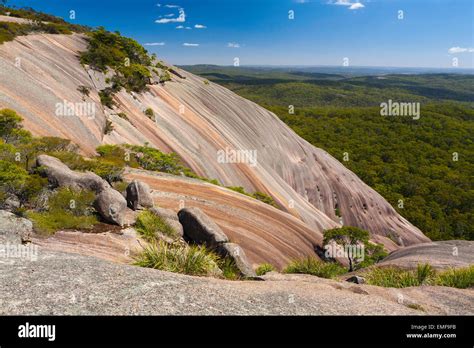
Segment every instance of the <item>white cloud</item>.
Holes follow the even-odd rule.
[[[165,42],[155,42],[151,43],[145,43],[144,46],[164,46],[165,44]]]
[[[177,5],[165,5],[165,7],[170,8],[178,8],[181,6]]]
[[[174,14],[170,13],[172,14],[167,14],[163,16],[165,17],[174,17]]]
[[[159,3],[156,4],[157,7],[161,7],[161,4]]]
[[[155,19],[155,23],[161,24],[170,23],[184,23],[186,20],[186,16],[185,12],[183,8],[180,8],[178,17],[174,18],[163,18],[156,20]]]
[[[355,1],[353,2],[350,0],[331,0],[327,3],[331,5],[344,6],[348,7],[349,10],[355,10],[366,7],[359,1]]]
[[[194,27],[194,28],[199,29],[204,29],[208,27],[205,26],[200,24],[196,24]]]
[[[451,54],[462,53],[467,53],[465,52],[472,53],[474,52],[474,48],[470,48],[456,47],[452,47],[447,51]]]
[[[184,29],[184,26],[180,25],[175,28],[177,29]]]
[[[227,47],[232,48],[240,48],[240,44],[238,43],[233,42],[229,42],[227,45]]]
[[[183,43],[183,46],[190,47],[197,47],[200,45],[196,43]]]
[[[362,4],[363,3],[358,2],[356,3],[351,4],[351,7],[350,5],[349,10],[355,10],[366,7]]]

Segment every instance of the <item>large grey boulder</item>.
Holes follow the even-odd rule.
[[[21,243],[29,241],[32,234],[33,229],[32,222],[24,218],[18,217],[12,213],[4,210],[0,210],[0,243],[23,244]]]
[[[36,161],[36,165],[42,168],[42,171],[48,179],[49,183],[55,187],[70,187],[76,189],[84,189],[91,190],[98,193],[110,187],[110,185],[103,179],[94,173],[90,172],[80,173],[82,172],[76,172],[72,170],[58,159],[54,157],[46,155],[39,155]]]
[[[183,227],[184,232],[184,236],[198,244],[205,244],[212,248],[219,246],[221,244],[229,242],[228,238],[216,223],[198,208],[194,207],[180,209],[178,213],[179,220]]]
[[[217,253],[224,257],[228,257],[232,259],[239,270],[245,277],[257,277],[257,276],[245,254],[242,248],[238,245],[234,243],[224,243],[216,249]]]
[[[153,207],[153,201],[150,188],[147,184],[137,180],[133,180],[126,188],[126,195],[127,203],[130,208],[134,210]]]
[[[98,194],[94,203],[94,206],[98,213],[107,221],[118,225],[123,226],[125,221],[124,221],[127,208],[127,203],[124,197],[117,191],[111,188],[107,188]]]
[[[162,208],[158,207],[150,208],[150,212],[163,219],[166,223],[172,227],[177,234],[181,237],[183,237],[184,233],[183,227],[179,220],[177,213],[170,209]]]

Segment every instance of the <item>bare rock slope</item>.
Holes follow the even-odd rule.
[[[0,271],[1,315],[204,315],[365,315],[409,315],[440,314],[473,315],[473,290],[429,286],[400,289],[381,288],[323,279],[311,276],[269,274],[265,276],[266,281],[232,281],[195,277],[120,264],[80,255],[49,251],[39,248],[37,261],[33,262],[24,258],[13,260],[13,264],[0,260]]]
[[[204,84],[203,79],[176,68],[185,79],[175,77],[164,85],[152,85],[149,92],[141,94],[118,93],[115,98],[119,106],[114,110],[104,109],[99,101],[98,91],[104,87],[104,76],[81,66],[77,58],[78,52],[85,50],[87,46],[83,36],[76,35],[28,35],[0,45],[0,107],[12,108],[25,117],[25,127],[37,135],[50,135],[71,139],[86,154],[93,154],[95,147],[104,143],[121,143],[142,144],[146,141],[165,152],[174,151],[199,175],[217,179],[225,185],[242,186],[251,192],[257,190],[270,194],[281,207],[310,226],[319,239],[323,230],[340,225],[335,212],[336,206],[340,210],[344,224],[359,226],[371,231],[373,240],[384,243],[391,251],[401,246],[430,241],[419,230],[402,217],[376,192],[362,182],[359,178],[326,152],[313,146],[298,136],[272,113],[216,84]],[[79,85],[90,87],[92,91],[85,101],[94,105],[95,115],[67,116],[57,114],[58,104],[66,102],[81,103],[83,96],[76,90]],[[220,163],[217,152],[224,150],[256,151],[256,165],[246,163]],[[106,119],[112,120],[114,129],[110,134],[103,136]],[[155,123],[142,112],[147,108],[152,108],[156,115]],[[116,115],[124,111],[128,120]]]

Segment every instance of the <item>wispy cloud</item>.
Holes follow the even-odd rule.
[[[178,8],[181,6],[177,5],[171,5],[167,4],[169,5],[165,5],[165,7],[170,8]]]
[[[179,8],[179,13],[178,17],[172,18],[162,18],[155,20],[155,23],[161,24],[172,23],[184,23],[186,20],[186,16],[185,12],[183,8]]]
[[[359,1],[343,0],[331,0],[327,3],[330,5],[345,6],[350,10],[357,10],[366,6]]]
[[[232,48],[240,48],[240,44],[238,43],[233,42],[229,42],[227,45],[227,47]]]
[[[165,42],[154,42],[150,43],[145,43],[144,46],[164,46],[165,44]]]
[[[183,25],[179,25],[175,28],[178,29],[185,29],[190,30],[193,28],[186,26],[185,28]]]
[[[200,45],[197,43],[183,43],[183,46],[188,47],[197,47]]]
[[[207,28],[205,25],[197,24],[194,26],[194,28],[199,29],[203,29]]]
[[[456,47],[452,47],[447,51],[451,54],[462,53],[472,53],[474,52],[474,48],[470,48]]]

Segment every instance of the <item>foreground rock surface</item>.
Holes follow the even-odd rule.
[[[311,276],[271,274],[264,276],[267,281],[230,281],[200,277],[194,277],[115,263],[84,256],[44,250],[40,246],[37,261],[33,262],[26,259],[16,259],[13,264],[7,264],[0,259],[0,271],[1,315],[51,315],[253,315],[370,315],[474,314],[474,291],[428,286],[418,288],[388,289],[323,279]],[[407,307],[409,303],[418,303],[425,311],[417,310]],[[406,304],[398,302],[401,293]],[[367,294],[353,288],[363,289]]]

